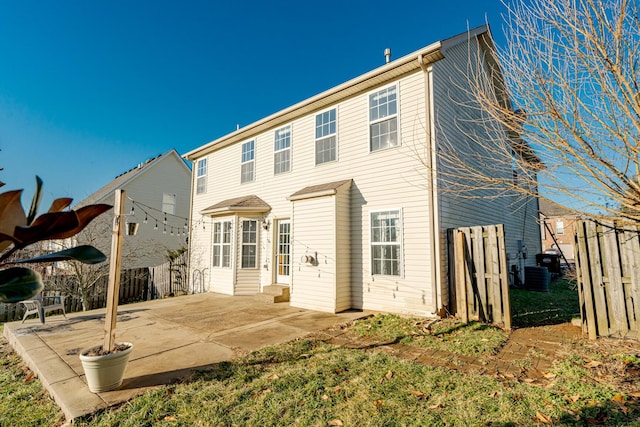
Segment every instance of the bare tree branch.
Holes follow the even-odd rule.
[[[441,186],[462,196],[477,197],[479,187],[496,196],[508,194],[523,197],[537,194],[536,179],[539,184],[539,197],[565,205],[576,213],[592,217],[615,216],[640,222],[640,149],[638,145],[640,138],[640,23],[635,0],[515,0],[508,3],[504,27],[507,43],[503,48],[496,48],[488,38],[482,42],[479,51],[470,51],[467,73],[470,77],[468,99],[455,99],[451,101],[465,104],[472,112],[457,119],[457,129],[466,135],[469,152],[461,152],[459,140],[443,144],[439,153]],[[482,125],[483,132],[474,131],[470,123]]]

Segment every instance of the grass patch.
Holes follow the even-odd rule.
[[[529,291],[521,289],[510,289],[510,297],[512,316],[512,323],[514,327],[527,327],[549,325],[570,322],[572,318],[580,317],[579,300],[579,295],[572,282],[566,279],[561,278],[551,282],[549,286],[549,292],[543,292]]]
[[[386,355],[336,347],[319,342],[301,340],[260,351],[233,362],[222,363],[214,369],[200,373],[188,383],[159,388],[134,399],[120,408],[102,413],[91,419],[82,420],[85,426],[146,426],[157,425],[180,426],[267,426],[284,425],[301,426],[356,425],[361,426],[444,425],[469,426],[487,425],[500,426],[531,425],[548,422],[564,425],[584,425],[586,420],[605,420],[607,425],[633,425],[640,413],[634,402],[618,396],[615,390],[593,381],[588,370],[581,367],[579,360],[559,364],[554,372],[556,381],[548,388],[481,375],[464,375],[448,369],[430,367]]]
[[[575,345],[568,356],[555,364],[547,384],[536,384],[500,376],[463,373],[450,369],[427,366],[385,354],[338,347],[318,341],[303,339],[260,350],[237,360],[218,364],[212,369],[196,373],[184,383],[160,387],[143,394],[120,406],[77,421],[76,425],[87,426],[325,426],[335,425],[380,426],[426,425],[433,426],[513,426],[548,424],[574,426],[593,425],[627,426],[640,424],[639,380],[636,345],[612,347],[586,342]],[[7,348],[6,341],[0,338],[0,391],[0,425],[15,426],[60,425],[63,416],[45,393],[37,380],[26,381],[25,369],[18,357]],[[386,340],[407,339],[419,324],[406,318],[389,315],[373,317],[354,325],[368,335],[376,334]],[[446,344],[484,334],[485,329],[466,328],[449,319],[432,325],[432,334]],[[414,344],[421,336],[413,336]]]
[[[465,325],[458,319],[449,318],[435,321],[426,332],[424,319],[405,317],[389,314],[378,314],[372,317],[356,321],[350,330],[362,337],[392,342],[397,342],[423,348],[432,348],[463,355],[472,356],[487,354],[495,354],[504,344],[508,338],[508,334],[501,329],[477,322],[471,322]]]
[[[0,426],[47,426],[61,424],[64,419],[62,412],[49,396],[40,383],[22,361],[20,357],[11,349],[7,341],[2,334],[4,328],[0,323]]]

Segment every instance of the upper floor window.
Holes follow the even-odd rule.
[[[242,239],[241,268],[256,268],[257,264],[257,220],[244,220],[242,223]]]
[[[205,158],[198,161],[197,166],[197,172],[196,193],[198,194],[206,192],[206,186],[207,164],[207,159]]]
[[[378,91],[369,95],[369,112],[370,134],[370,151],[376,151],[382,149],[398,146],[397,102],[397,89],[395,85]]]
[[[336,109],[333,109],[316,115],[315,136],[316,140],[315,145],[316,161],[316,165],[336,160],[337,149],[336,126]]]
[[[253,140],[242,144],[241,172],[241,183],[250,182],[254,180],[255,162],[255,144]]]
[[[290,171],[291,149],[291,126],[287,126],[275,131],[274,154],[274,174],[277,174]]]
[[[556,224],[556,234],[560,235],[564,235],[564,222],[562,221],[557,221]]]
[[[222,221],[220,222],[214,222],[213,227],[213,267],[224,267],[226,268],[231,266],[232,221]]]
[[[175,215],[176,209],[176,196],[175,194],[167,193],[163,193],[162,206],[162,212],[168,214]]]
[[[402,223],[400,210],[389,210],[383,211],[371,212],[371,273],[374,275],[384,275],[401,276],[401,255],[402,251],[401,244],[402,240],[401,237]]]

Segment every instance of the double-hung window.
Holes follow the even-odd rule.
[[[336,109],[332,109],[317,115],[316,114],[315,139],[316,165],[336,160],[337,150],[336,125]]]
[[[253,140],[242,144],[241,171],[241,183],[249,182],[254,181],[255,161],[255,144]]]
[[[396,146],[399,144],[398,137],[397,95],[397,87],[393,85],[369,95],[369,113],[370,135],[370,151],[375,151]]]
[[[564,235],[564,222],[560,220],[559,220],[557,221],[556,222],[556,234],[559,235]]]
[[[401,210],[386,210],[382,211],[371,212],[371,271],[373,275],[380,275],[401,276],[402,237],[401,235],[402,225]]]
[[[167,193],[163,193],[162,206],[162,212],[167,214],[174,215],[175,215],[176,203],[176,194]]]
[[[197,171],[196,194],[206,193],[206,186],[207,164],[207,159],[205,158],[198,161],[197,166]]]
[[[218,222],[214,222],[213,227],[213,267],[223,267],[227,268],[231,266],[231,253],[232,231],[232,221],[220,221]]]
[[[275,131],[274,154],[274,174],[278,174],[290,171],[291,151],[291,126],[286,126]]]
[[[257,220],[242,220],[242,229],[241,268],[256,268],[257,264]]]

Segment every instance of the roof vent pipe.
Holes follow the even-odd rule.
[[[386,48],[384,51],[385,61],[385,63],[389,63],[390,62],[391,54],[391,50],[390,48]]]

